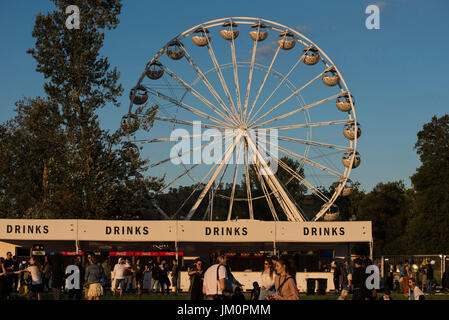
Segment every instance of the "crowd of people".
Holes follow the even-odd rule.
[[[50,293],[54,299],[59,299],[61,294],[66,293],[69,299],[79,299],[98,300],[109,291],[113,296],[128,293],[140,296],[144,288],[144,279],[150,280],[145,289],[152,294],[178,294],[180,283],[180,267],[175,258],[170,261],[156,259],[143,262],[138,258],[132,262],[126,258],[119,258],[115,265],[109,259],[99,262],[94,254],[86,253],[84,264],[80,256],[75,256],[72,264],[68,267],[63,265],[60,255],[54,255],[51,260],[46,255],[40,259],[33,257],[19,260],[8,251],[6,258],[0,258],[0,300],[21,297],[40,300],[43,292]],[[407,260],[402,266],[386,265],[382,279],[383,294],[378,294],[377,289],[366,287],[366,281],[369,274],[366,270],[371,264],[380,267],[378,261],[373,262],[367,257],[331,262],[330,269],[333,275],[334,288],[339,300],[347,300],[352,293],[352,300],[392,300],[391,293],[400,291],[410,300],[420,300],[425,299],[424,293],[432,294],[434,281],[432,264],[429,258],[424,259],[418,269],[415,265],[411,267]],[[243,286],[233,275],[228,264],[228,257],[224,254],[213,254],[208,267],[204,260],[198,258],[188,270],[190,285],[189,291],[191,300],[244,300]],[[296,270],[294,261],[286,256],[273,256],[264,258],[260,280],[253,283],[250,296],[250,300],[299,300],[298,286],[296,282]],[[79,285],[66,285],[74,273],[78,274]],[[399,270],[399,279],[394,280],[394,270]],[[67,269],[76,265],[76,271]]]
[[[8,251],[6,258],[0,258],[0,300],[13,299],[20,297],[25,297],[30,300],[34,299],[41,300],[44,292],[50,294],[55,300],[59,300],[61,294],[66,293],[69,299],[81,300],[83,298],[90,300],[99,300],[109,289],[113,296],[118,293],[121,297],[125,291],[141,296],[144,277],[147,272],[151,275],[151,283],[149,291],[155,294],[169,295],[172,291],[176,296],[179,286],[179,276],[180,270],[176,259],[172,259],[171,266],[166,260],[156,261],[150,260],[144,264],[138,258],[133,265],[128,259],[120,258],[112,268],[108,259],[100,263],[94,254],[87,254],[85,264],[83,264],[81,256],[75,256],[72,264],[66,266],[62,263],[61,256],[55,254],[50,261],[47,255],[43,257],[43,263],[36,257],[19,260]],[[75,284],[75,278],[80,280]],[[171,277],[170,282],[169,273]]]
[[[381,300],[391,300],[391,293],[394,291],[403,293],[408,300],[425,300],[424,292],[431,294],[433,293],[433,270],[430,258],[425,258],[420,266],[417,270],[412,270],[407,259],[405,263],[399,267],[400,272],[398,279],[394,282],[395,265],[387,265],[388,269],[384,271],[383,284],[384,293],[378,298]],[[374,264],[380,272],[380,265],[376,260],[374,263],[367,257],[353,259],[352,263],[347,259],[342,263],[333,263],[332,268],[334,279],[334,284],[337,294],[340,294],[338,300],[346,300],[351,292],[353,300],[377,300],[377,290],[367,288],[366,281],[371,272],[366,272],[367,267]],[[419,273],[421,273],[421,289],[419,285]]]
[[[217,256],[215,263],[210,266],[206,270],[204,263],[200,258],[196,260],[193,269],[188,272],[191,282],[190,292],[192,300],[245,300],[242,285],[233,275],[227,263],[227,255],[221,254]],[[292,260],[285,257],[278,258],[274,257],[264,259],[264,268],[261,274],[261,285],[257,282],[253,282],[253,287],[251,291],[250,300],[299,300],[299,293],[296,278],[295,264]]]

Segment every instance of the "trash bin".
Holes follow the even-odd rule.
[[[310,279],[306,279],[307,283],[307,295],[313,295],[315,294],[316,280],[317,279],[308,278]]]
[[[318,295],[324,295],[326,294],[327,284],[327,279],[318,279]]]

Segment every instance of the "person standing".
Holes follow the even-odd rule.
[[[111,270],[110,265],[108,260],[104,260],[101,266],[103,270],[104,276],[104,289],[109,288],[111,285]]]
[[[59,300],[60,295],[62,286],[63,286],[63,276],[64,278],[62,263],[60,255],[56,255],[54,263],[52,265],[52,271],[51,269],[52,277],[52,286],[51,284],[54,300]]]
[[[129,260],[130,259],[125,259],[125,268],[126,266],[125,273],[125,292],[126,292],[131,288],[132,290],[133,282],[133,273],[131,268],[131,264]]]
[[[265,295],[274,293],[274,281],[275,277],[273,265],[271,259],[268,258],[264,260],[264,269],[261,275],[261,281],[260,294],[258,298],[258,300],[265,300]]]
[[[227,261],[226,255],[218,255],[216,263],[212,265],[208,268],[204,274],[203,288],[203,292],[206,296],[206,300],[216,300],[223,299],[224,296],[223,293],[226,289],[226,283],[227,271],[225,266]]]
[[[20,264],[16,255],[12,257],[13,265],[13,287],[15,291],[18,291],[19,289],[19,277],[21,274],[22,273],[16,271],[19,271],[19,266]]]
[[[8,296],[7,287],[7,274],[6,269],[4,263],[5,263],[5,259],[2,257],[0,257],[0,301],[2,300],[6,300],[7,296]]]
[[[366,293],[365,286],[366,277],[365,270],[362,266],[363,263],[361,259],[358,258],[354,260],[354,262],[355,267],[352,275],[353,293],[352,300],[364,300],[365,298]]]
[[[103,276],[103,271],[101,266],[97,265],[95,257],[92,255],[88,255],[88,261],[89,265],[86,268],[85,277],[85,281],[88,285],[88,289],[87,296],[88,300],[99,300],[103,293],[103,288],[101,283]]]
[[[265,300],[299,300],[299,294],[295,278],[296,274],[293,261],[289,260],[288,261],[286,257],[282,257],[276,262],[276,266],[275,270],[278,275],[275,279],[275,289],[276,293],[272,295],[267,295]]]
[[[146,272],[144,275],[144,283],[145,281],[145,277],[147,277],[148,281],[148,292],[151,293],[152,289],[152,280],[153,282],[151,270],[152,269],[153,261],[151,258],[146,264],[145,262],[145,268]]]
[[[335,261],[333,261],[331,267],[331,268],[333,275],[333,281],[336,294],[339,295],[341,289],[340,286],[340,278],[341,272],[340,274],[340,269]]]
[[[432,294],[433,294],[433,289],[432,287],[434,276],[432,264],[430,262],[430,258],[428,258],[428,262],[425,269],[426,281],[425,286],[427,293]]]
[[[125,273],[127,269],[127,267],[123,258],[119,258],[118,263],[114,266],[112,279],[113,278],[115,282],[115,284],[113,290],[114,297],[118,288],[120,291],[120,297],[122,297],[125,283]]]
[[[44,291],[48,293],[51,289],[50,285],[50,281],[52,277],[52,265],[49,260],[48,256],[46,256],[44,257],[43,276]]]
[[[141,265],[140,260],[141,259],[138,259],[137,258],[136,263],[133,269],[135,278],[136,295],[139,296],[140,296],[142,292],[143,280],[144,275],[145,267]]]
[[[14,262],[12,258],[12,254],[11,252],[7,252],[6,258],[4,261],[4,267],[6,271],[6,276],[5,274],[6,280],[6,285],[5,289],[7,294],[8,297],[12,291],[13,287],[14,277],[12,273],[14,272]]]
[[[408,299],[411,300],[424,300],[424,294],[416,283],[416,282],[414,278],[410,278],[409,280],[408,287]]]
[[[402,279],[403,287],[403,291],[404,295],[408,296],[408,286],[410,275],[410,270],[409,261],[407,260],[406,259],[404,264],[400,269],[400,278]]]
[[[164,258],[161,262],[161,263],[159,266],[159,273],[161,289],[162,295],[164,295],[164,290],[168,296],[169,295],[170,287],[170,281],[168,277],[168,273],[169,271],[167,263],[165,259]]]
[[[192,280],[191,291],[191,300],[196,301],[203,300],[204,296],[203,295],[203,286],[204,276],[203,261],[200,259],[196,259],[194,265],[194,269],[190,271],[189,271],[188,275],[190,276]]]
[[[174,288],[174,294],[177,295],[178,291],[179,272],[179,266],[177,262],[177,259],[174,259],[173,262],[173,266],[171,271],[172,281],[172,285]]]
[[[150,289],[150,290],[156,294],[158,293],[160,284],[160,269],[157,263],[158,262],[154,262],[151,268],[152,282]]]
[[[344,286],[349,290],[347,291],[351,291],[352,283],[352,273],[353,273],[351,264],[349,259],[346,259],[344,262],[344,273],[345,271]]]
[[[43,289],[42,269],[39,263],[36,259],[32,257],[29,261],[30,264],[25,270],[31,273],[31,288],[29,292],[28,299],[29,300],[31,300],[34,296],[35,295],[37,296],[37,300],[41,300],[41,296]]]

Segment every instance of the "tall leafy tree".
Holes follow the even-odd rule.
[[[372,231],[374,243],[374,255],[389,254],[403,254],[407,249],[407,244],[405,231],[410,210],[410,203],[404,183],[400,181],[381,183],[377,184],[359,203],[358,210],[357,219],[364,221],[372,221]]]
[[[1,217],[20,218],[35,218],[51,216],[51,208],[56,205],[58,194],[63,193],[62,187],[55,189],[55,185],[62,186],[61,182],[67,174],[67,166],[63,165],[69,161],[70,149],[65,135],[60,125],[60,116],[57,104],[41,98],[20,100],[16,104],[17,117],[0,126],[0,153],[2,160],[0,164],[0,213]],[[63,196],[59,200],[63,201]]]
[[[422,164],[411,178],[412,183],[415,191],[414,195],[415,199],[413,209],[413,213],[408,227],[409,245],[413,251],[419,253],[440,253],[449,251],[449,115],[438,117],[434,116],[431,121],[423,126],[422,130],[418,132],[415,147],[422,163]]]
[[[118,148],[123,134],[120,130],[112,134],[101,128],[97,112],[105,106],[119,106],[118,99],[123,90],[118,81],[119,73],[116,68],[111,68],[107,58],[101,55],[106,30],[114,29],[118,25],[121,3],[115,0],[82,0],[77,1],[53,0],[56,10],[38,15],[32,35],[36,39],[35,48],[28,50],[37,63],[36,70],[44,75],[47,98],[19,102],[18,117],[1,127],[2,153],[7,154],[15,171],[9,175],[5,172],[0,179],[5,215],[29,213],[34,217],[123,218],[141,217],[141,204],[148,196],[149,191],[156,189],[160,186],[160,181],[151,177],[135,179],[148,161],[138,159],[130,163],[123,161]],[[67,17],[64,13],[66,8],[74,4],[80,8],[80,29],[66,29],[65,22]],[[21,196],[21,183],[17,179],[22,173],[28,188]],[[141,125],[147,129],[151,126],[151,113],[149,119]]]

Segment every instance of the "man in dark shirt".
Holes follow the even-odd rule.
[[[352,278],[353,288],[353,295],[352,300],[364,300],[365,298],[365,285],[366,277],[364,268],[362,266],[363,262],[359,259],[358,258],[354,260],[355,268],[353,272]]]
[[[158,288],[160,284],[160,270],[158,265],[156,261],[151,267],[152,281],[151,291],[153,291],[153,288],[156,295],[158,292]]]
[[[159,273],[161,287],[162,295],[164,294],[164,289],[167,295],[169,295],[170,287],[170,282],[168,276],[169,268],[168,270],[168,265],[165,259],[161,261]]]
[[[14,275],[11,273],[15,271],[14,268],[14,262],[12,258],[12,254],[11,252],[7,252],[7,256],[5,260],[4,261],[4,266],[6,273],[7,271],[6,282],[6,289],[5,291],[8,296],[12,291],[13,284],[14,280]]]
[[[191,300],[197,301],[199,300],[203,300],[203,297],[204,299],[202,288],[203,290],[204,273],[203,262],[201,259],[197,259],[194,264],[194,270],[189,271],[188,276],[192,277],[191,296]]]

